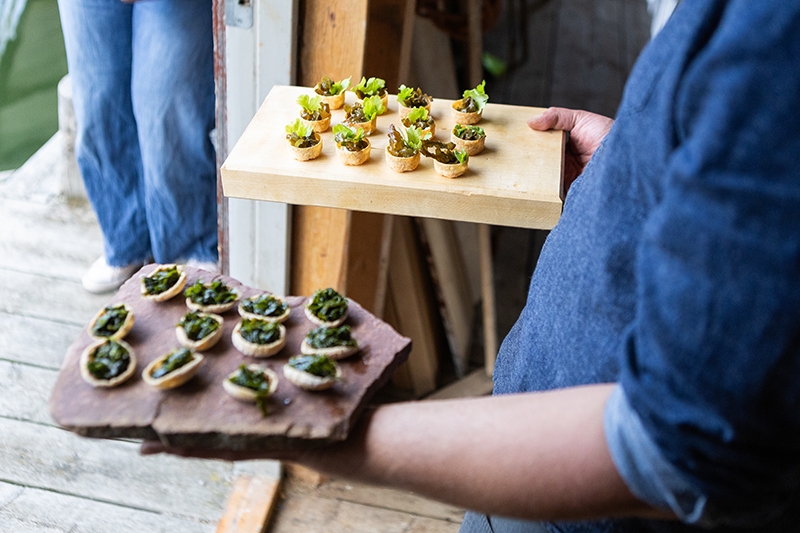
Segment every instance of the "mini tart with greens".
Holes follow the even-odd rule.
[[[332,359],[322,354],[309,354],[291,356],[283,368],[283,373],[286,378],[295,385],[303,389],[315,391],[324,390],[333,386],[342,376],[341,367]]]
[[[321,354],[335,360],[346,358],[356,353],[360,348],[356,339],[352,338],[350,325],[343,325],[338,327],[327,327],[323,326],[314,329],[309,332],[301,343],[301,354]]]
[[[382,102],[382,107],[378,112],[379,115],[384,113],[388,107],[388,92],[385,87],[385,80],[375,77],[368,78],[362,76],[362,78],[358,85],[355,86],[351,89],[359,100],[366,100],[372,97],[376,97]]]
[[[401,120],[407,117],[410,112],[415,109],[424,109],[430,112],[432,102],[433,98],[422,92],[421,88],[406,87],[405,85],[400,85],[397,96],[397,101],[399,105],[398,109]]]
[[[134,314],[132,308],[123,302],[119,304],[106,306],[97,313],[89,323],[88,330],[90,336],[96,339],[109,339],[118,340],[124,338],[130,331],[134,324]]]
[[[186,283],[186,276],[183,265],[169,264],[166,264],[157,266],[149,275],[141,277],[141,292],[144,298],[157,302],[162,302],[168,300],[177,295],[182,291]]]
[[[209,313],[222,313],[230,309],[236,305],[240,297],[240,293],[235,289],[228,286],[220,280],[215,280],[206,286],[200,278],[195,283],[185,289],[184,294],[187,307],[191,310]]]
[[[256,403],[261,411],[262,415],[267,416],[266,401],[277,390],[278,382],[278,375],[271,369],[255,364],[246,365],[242,364],[233,372],[226,377],[222,384],[226,392],[237,400],[245,402]]]
[[[175,388],[182,385],[191,379],[197,372],[203,359],[202,355],[189,348],[183,347],[172,349],[166,354],[151,362],[143,371],[142,378],[147,384],[162,390]]]
[[[194,311],[190,311],[183,316],[175,329],[177,340],[183,347],[199,351],[203,351],[212,348],[219,341],[222,336],[224,319],[219,315]]]
[[[306,125],[311,126],[312,130],[317,133],[321,133],[327,131],[330,127],[331,115],[329,105],[323,101],[319,95],[310,96],[306,94],[302,94],[297,98],[297,102],[301,107],[300,118]]]
[[[291,310],[289,305],[282,299],[274,295],[265,293],[246,298],[241,301],[238,307],[239,315],[245,318],[258,319],[264,320],[270,322],[284,322],[289,318]]]
[[[362,164],[369,160],[371,147],[370,141],[364,137],[364,132],[363,128],[352,128],[344,124],[336,124],[333,129],[334,137],[337,147],[337,151],[340,161],[344,164],[350,166],[357,166]]]
[[[364,135],[370,135],[377,129],[377,116],[381,114],[385,111],[385,105],[378,96],[373,96],[364,99],[361,103],[356,103],[352,106],[344,104],[345,118],[343,123],[356,131],[360,128],[364,130]]]
[[[401,120],[401,123],[407,128],[414,126],[420,130],[420,134],[424,137],[427,133],[432,138],[435,133],[435,121],[430,115],[428,110],[424,108],[415,108],[410,110],[406,117]]]
[[[422,144],[421,153],[426,156],[434,159],[434,169],[442,176],[448,178],[455,178],[461,176],[467,169],[468,165],[469,155],[466,151],[457,150],[454,143],[444,143],[440,141],[424,140]]]
[[[489,98],[485,91],[485,80],[473,89],[466,90],[462,93],[463,98],[455,101],[452,105],[453,113],[454,118],[457,124],[466,125],[476,124],[482,119],[482,112]]]
[[[345,97],[346,90],[350,86],[351,78],[349,77],[338,82],[333,81],[331,78],[324,76],[322,79],[314,88],[315,93],[321,97],[322,101],[328,104],[330,110],[335,110],[339,109],[343,106]]]
[[[235,327],[232,333],[232,342],[235,348],[246,356],[257,357],[269,357],[278,353],[284,346],[286,342],[286,328],[282,324],[259,319],[243,318]]]
[[[136,365],[135,353],[130,345],[121,340],[106,339],[92,344],[83,351],[80,358],[80,370],[82,379],[94,387],[110,388],[118,385],[129,379],[134,373]]]
[[[289,150],[294,159],[300,161],[308,161],[316,158],[322,153],[322,140],[319,134],[313,131],[311,126],[304,124],[302,120],[298,118],[291,123],[286,125],[285,129]]]
[[[421,131],[414,126],[403,129],[397,129],[394,124],[389,126],[388,137],[388,142],[385,152],[385,158],[388,166],[393,170],[397,172],[407,172],[415,170],[418,166],[420,161],[420,150],[422,142]]]
[[[456,124],[451,132],[451,140],[455,145],[457,150],[465,151],[471,156],[477,155],[484,150],[486,135],[484,130],[480,126],[472,125],[463,126],[465,125]]]
[[[304,311],[306,316],[310,321],[318,326],[334,327],[343,324],[347,317],[348,311],[348,300],[332,288],[327,288],[316,291],[312,297],[308,299],[304,307]]]

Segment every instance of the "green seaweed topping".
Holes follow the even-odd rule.
[[[335,377],[337,372],[337,368],[335,362],[326,356],[319,354],[312,354],[310,355],[297,355],[290,357],[288,364],[292,367],[296,369],[322,378]]]
[[[399,157],[411,157],[420,151],[422,144],[423,138],[426,139],[430,137],[430,132],[426,132],[423,137],[418,127],[412,126],[403,130],[396,128],[393,123],[389,128],[388,135],[389,139],[388,146],[390,154]]]
[[[92,335],[99,337],[110,337],[118,332],[122,327],[129,313],[125,308],[123,303],[118,305],[105,307],[104,311],[95,322],[92,328]]]
[[[331,116],[329,105],[321,100],[320,96],[310,96],[306,94],[302,94],[297,98],[297,103],[301,106],[302,110],[300,116],[304,119],[310,121],[316,121],[323,120]]]
[[[416,88],[407,87],[404,85],[400,85],[397,97],[397,101],[402,105],[409,108],[424,108],[432,102],[432,98],[428,95],[422,92],[421,88]]]
[[[313,132],[313,128],[298,118],[291,123],[286,125],[285,129],[286,133],[286,139],[294,146],[298,148],[308,148],[317,144],[320,142],[320,138]]]
[[[256,392],[256,403],[263,417],[268,416],[267,405],[266,401],[268,397],[271,383],[269,378],[262,370],[252,370],[243,364],[238,367],[236,374],[228,378],[231,383],[252,390]]]
[[[470,141],[479,140],[486,137],[485,131],[481,127],[473,125],[464,125],[456,124],[452,132],[459,138],[463,140]]]
[[[432,158],[444,164],[453,164],[468,162],[469,156],[466,151],[456,150],[455,144],[451,142],[446,143],[439,141],[425,139],[422,143],[421,151],[422,155]]]
[[[229,287],[220,280],[213,281],[210,285],[205,285],[199,278],[195,283],[184,291],[184,296],[188,298],[195,304],[205,306],[223,304],[236,300],[237,294]]]
[[[315,92],[323,96],[337,96],[343,92],[350,86],[351,78],[349,77],[339,82],[335,82],[331,78],[324,76],[320,82],[315,88]]]
[[[338,327],[328,327],[324,326],[313,329],[307,334],[305,339],[309,346],[316,349],[320,349],[347,346],[357,346],[356,340],[351,337],[351,329],[349,325],[343,325]]]
[[[124,373],[130,364],[131,360],[130,355],[127,350],[121,345],[113,340],[107,340],[102,344],[90,355],[87,367],[90,374],[96,378],[102,380],[110,380]]]
[[[348,304],[347,299],[331,288],[326,288],[315,292],[307,307],[311,313],[319,319],[325,322],[333,322],[341,318],[347,312]]]
[[[192,350],[185,348],[176,348],[168,353],[168,354],[151,372],[151,377],[155,379],[161,378],[181,368],[194,360],[194,353]]]
[[[278,323],[265,321],[260,319],[248,319],[246,318],[241,320],[240,335],[247,341],[254,344],[265,345],[278,341],[280,338],[280,326]]]
[[[334,140],[340,148],[353,152],[362,150],[369,146],[369,142],[364,137],[364,130],[360,127],[356,130],[344,124],[336,124],[333,128]]]
[[[345,115],[344,123],[348,124],[354,124],[370,122],[384,111],[385,107],[381,99],[377,96],[365,98],[361,103],[356,103],[352,106],[344,105]]]
[[[260,295],[244,299],[242,302],[242,309],[246,312],[266,317],[278,317],[283,315],[288,308],[287,304],[278,298],[270,294],[260,294]]]
[[[480,84],[473,89],[466,90],[462,93],[463,98],[455,102],[455,108],[459,111],[467,113],[481,112],[488,101],[489,97],[485,92],[485,79]]]
[[[366,77],[362,77],[361,81],[353,89],[353,91],[359,99],[366,99],[367,97],[376,96],[382,97],[386,93],[385,80],[380,78],[372,77],[368,79]]]
[[[147,294],[156,295],[163,293],[173,287],[178,281],[180,277],[177,266],[172,266],[167,268],[159,269],[150,276],[143,277],[143,281]]]
[[[193,311],[184,315],[181,319],[178,325],[185,331],[187,337],[193,341],[198,341],[207,337],[220,328],[220,324],[216,319],[208,315],[202,315],[197,312]]]

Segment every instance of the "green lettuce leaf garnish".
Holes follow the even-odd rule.
[[[380,78],[372,77],[368,79],[362,76],[360,83],[353,88],[353,90],[359,98],[363,99],[370,96],[381,95],[385,93],[385,81]]]
[[[385,107],[380,97],[376,95],[377,96],[371,96],[363,100],[363,111],[369,122],[377,116],[381,114],[385,111]]]
[[[423,107],[415,107],[408,113],[407,118],[410,124],[413,124],[419,122],[427,122],[429,113],[427,109]]]
[[[286,137],[292,145],[298,148],[306,148],[317,144],[318,140],[314,135],[312,127],[306,124],[298,118],[291,123],[286,125],[285,130],[287,134]]]
[[[333,81],[330,77],[323,77],[321,81],[314,90],[318,93],[327,96],[336,96],[342,93],[350,86],[351,78],[349,77],[338,82]]]
[[[470,100],[474,106],[470,105],[469,102],[465,102],[470,110],[469,112],[481,112],[488,101],[489,97],[485,92],[485,79],[480,84],[473,89],[465,90],[462,95],[464,100]]]
[[[469,158],[469,154],[465,151],[461,150],[456,150],[453,152],[455,156],[459,163],[463,163],[467,162]]]

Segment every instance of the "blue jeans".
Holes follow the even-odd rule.
[[[213,262],[217,256],[216,168],[214,148],[209,138],[216,117],[213,71],[213,34],[211,0],[149,0],[129,4],[116,0],[59,0],[78,131],[76,142],[77,158],[89,197],[103,233],[106,260],[110,265],[123,266],[151,259],[161,263],[193,259]]]
[[[533,522],[486,515],[469,511],[465,513],[464,520],[460,528],[459,533],[550,533],[543,522]]]

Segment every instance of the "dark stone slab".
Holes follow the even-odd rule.
[[[68,350],[49,402],[52,417],[62,427],[88,437],[158,438],[175,446],[227,447],[237,449],[312,446],[344,440],[353,424],[376,391],[387,382],[396,368],[408,358],[412,341],[398,334],[387,324],[371,315],[355,302],[351,302],[347,321],[362,347],[359,353],[340,362],[344,378],[328,391],[312,392],[299,389],[283,377],[282,368],[290,356],[300,353],[300,342],[314,325],[305,318],[302,306],[306,297],[287,297],[292,313],[286,322],[287,344],[279,354],[269,358],[253,358],[242,355],[232,345],[231,332],[240,318],[235,308],[222,315],[225,320],[223,337],[215,347],[202,353],[205,357],[198,374],[183,386],[162,392],[144,383],[140,373],[150,362],[178,345],[174,328],[187,309],[182,295],[160,304],[141,298],[139,277],[151,273],[155,266],[149,264],[121,287],[110,303],[126,302],[134,309],[135,325],[125,340],[133,347],[137,358],[137,371],[129,381],[113,389],[93,388],[80,377],[79,357],[92,340],[85,328]],[[277,391],[269,400],[269,416],[263,417],[255,405],[235,400],[224,391],[221,381],[241,364],[254,362],[272,368],[280,377]],[[245,297],[264,292],[245,286],[231,278],[187,267],[187,286],[200,277],[205,283],[217,278],[240,290]]]

